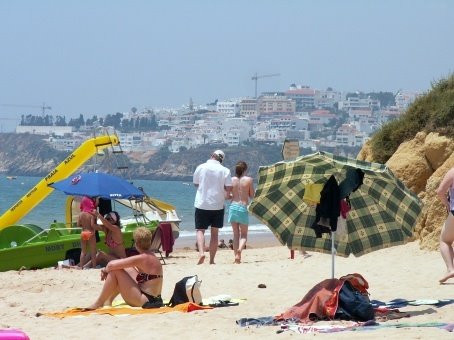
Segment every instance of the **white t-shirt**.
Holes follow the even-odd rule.
[[[221,165],[217,160],[209,159],[206,163],[200,164],[196,169],[193,175],[193,183],[199,186],[196,193],[194,207],[205,210],[220,210],[224,208],[225,192],[224,187],[232,186],[232,181],[230,171],[229,169]]]

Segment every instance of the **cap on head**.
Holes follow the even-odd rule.
[[[221,150],[217,150],[213,152],[213,155],[215,155],[219,162],[222,163],[225,158],[225,155],[223,151]]]

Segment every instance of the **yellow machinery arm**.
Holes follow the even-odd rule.
[[[89,139],[84,142],[63,161],[39,182],[1,216],[0,217],[0,230],[14,224],[26,215],[37,205],[51,193],[54,189],[48,186],[48,184],[64,179],[71,175],[100,150],[120,144],[118,137],[114,134],[100,136]]]

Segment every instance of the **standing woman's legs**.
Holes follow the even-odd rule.
[[[247,240],[248,226],[247,224],[241,224],[239,225],[240,231],[240,240],[237,253],[238,255],[238,262],[235,263],[239,263],[241,262],[241,258],[242,250],[245,248]]]
[[[439,281],[441,284],[450,278],[454,277],[454,251],[452,247],[454,240],[454,216],[450,212],[442,228],[440,236],[440,252],[445,263],[447,270],[446,275],[442,277]]]
[[[235,263],[240,263],[236,261],[238,260],[238,252],[240,240],[240,229],[239,223],[235,222],[232,222],[231,225],[232,225],[233,237],[233,248],[235,260]]]

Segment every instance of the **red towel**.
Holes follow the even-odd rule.
[[[161,230],[161,240],[163,252],[164,250],[167,258],[169,255],[173,250],[174,240],[172,231],[172,227],[170,223],[160,223],[159,226]]]

